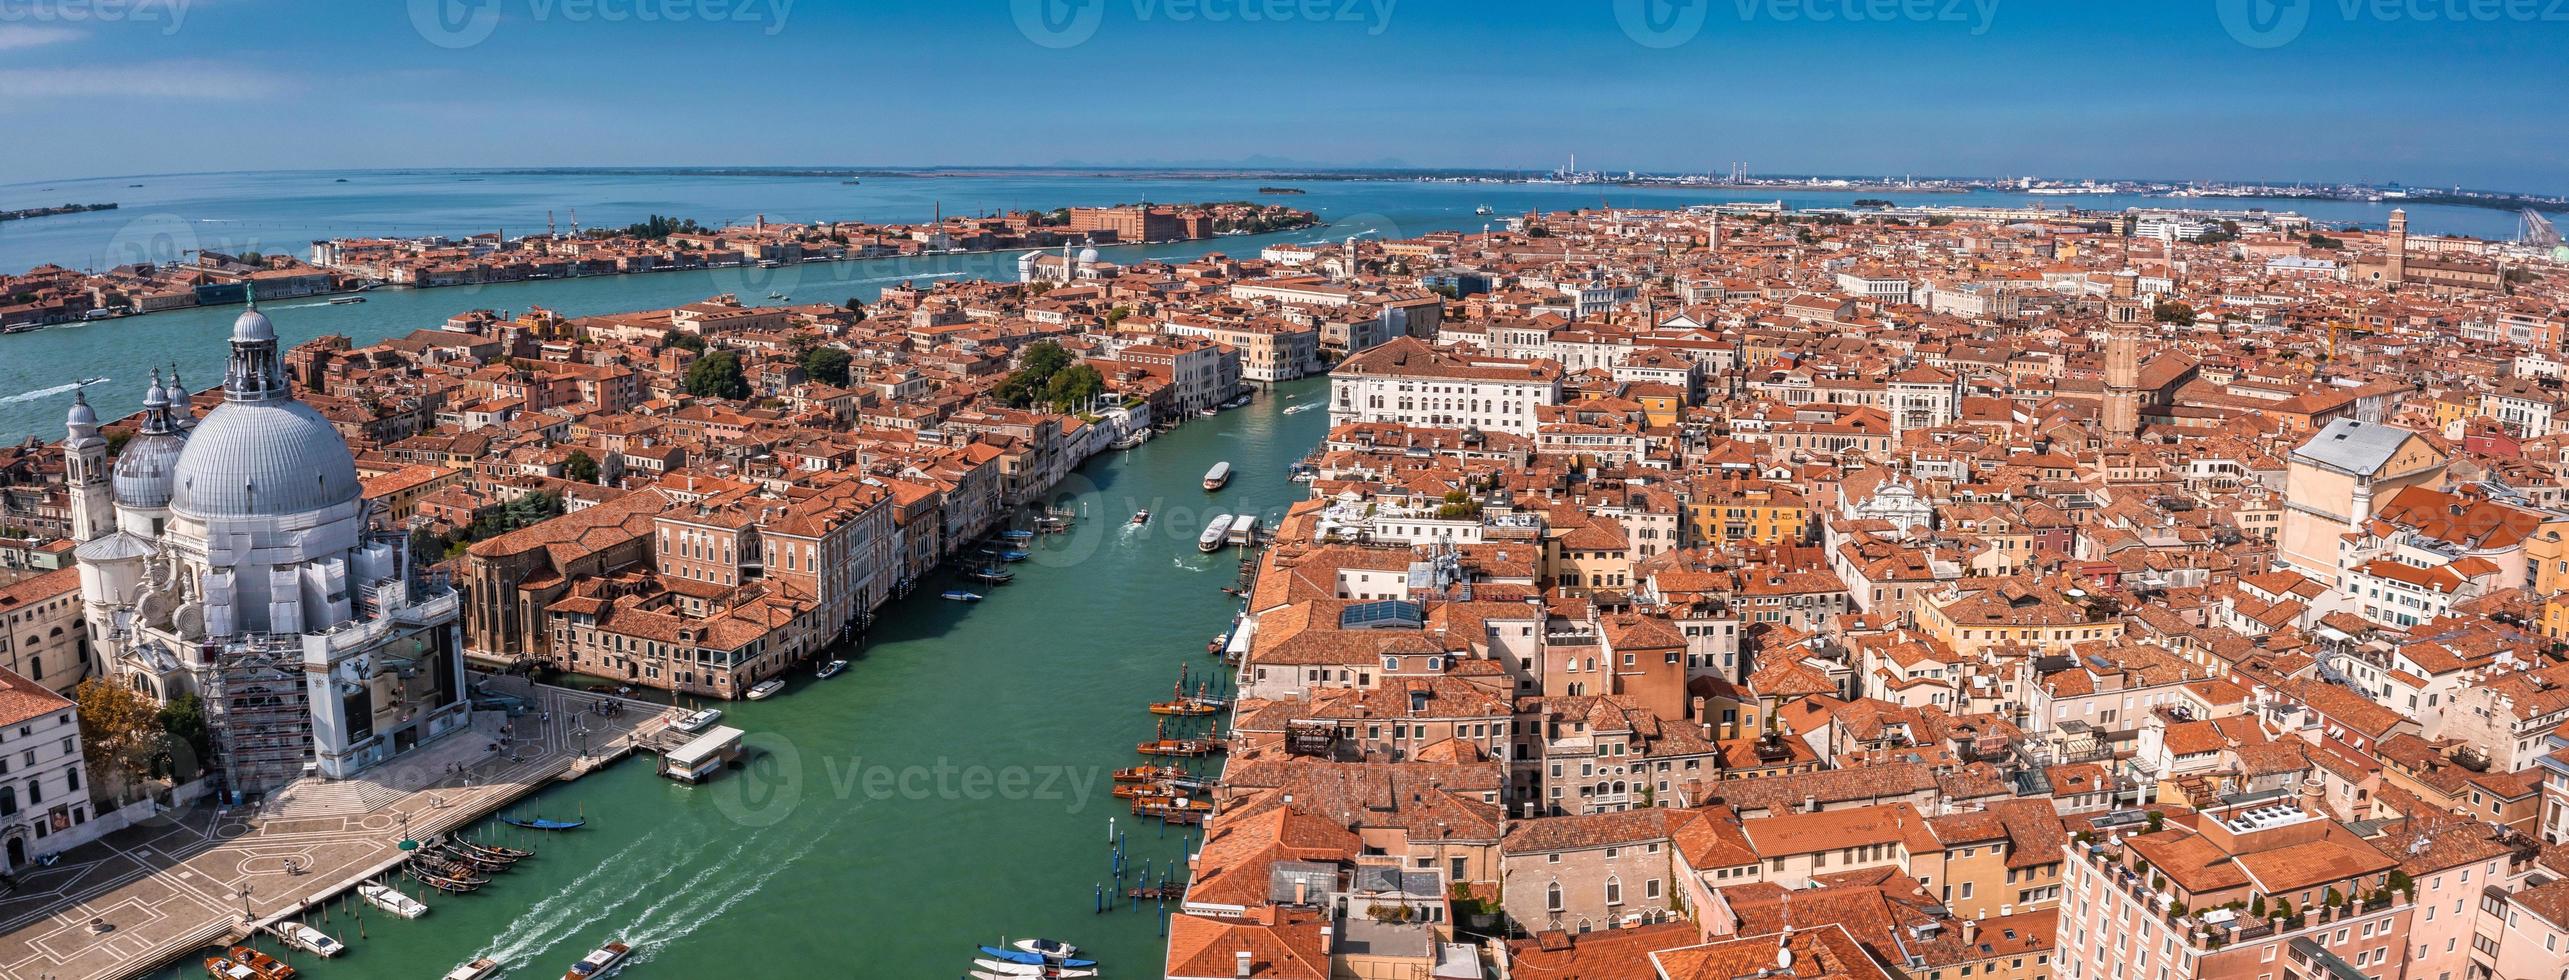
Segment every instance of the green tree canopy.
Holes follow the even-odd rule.
[[[1045,386],[1045,401],[1057,411],[1067,413],[1088,405],[1106,390],[1104,380],[1098,369],[1086,364],[1076,364],[1054,373]]]
[[[744,399],[751,393],[737,354],[730,351],[718,351],[705,355],[689,366],[685,374],[684,387],[691,394],[701,397],[715,397],[729,399]]]
[[[600,468],[598,462],[583,450],[573,450],[566,459],[565,468],[566,478],[579,483],[590,484],[596,483],[600,474]]]
[[[834,386],[846,386],[849,382],[852,357],[848,351],[833,347],[821,346],[813,348],[802,356],[801,365],[806,375],[815,381]]]

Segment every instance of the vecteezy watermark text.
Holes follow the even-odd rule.
[[[2389,24],[2569,24],[2569,0],[2333,0],[2337,15],[2348,24],[2367,21]],[[2239,44],[2258,49],[2277,48],[2297,40],[2308,28],[2316,10],[2324,5],[2318,0],[2215,0],[2216,13],[2222,26]]]
[[[1971,36],[1986,34],[1994,23],[2001,0],[1615,0],[1614,11],[1619,26],[1636,42],[1652,48],[1675,48],[1692,40],[1702,31],[1713,10],[1727,5],[1740,23],[1767,21],[1784,24],[1830,25],[1835,24],[1914,23],[1966,25]]]
[[[797,0],[409,0],[409,13],[414,29],[426,40],[441,47],[461,49],[477,45],[491,38],[505,18],[514,15],[535,22],[594,23],[721,23],[758,25],[770,37],[784,30]],[[511,12],[503,7],[523,8]]]
[[[1293,22],[1343,24],[1359,26],[1368,37],[1382,34],[1388,27],[1399,0],[1121,0],[1129,4],[1134,22],[1274,24]],[[1070,48],[1086,42],[1098,32],[1115,0],[1011,0],[1012,15],[1021,33],[1036,44],[1051,48]]]
[[[164,35],[174,34],[181,29],[192,5],[192,0],[0,0],[0,24],[74,25],[116,23],[159,23]]]

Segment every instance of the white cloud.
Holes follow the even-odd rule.
[[[14,96],[5,102],[24,106],[31,99],[126,98],[210,100],[271,98],[289,89],[283,79],[270,73],[199,62],[161,62],[111,66],[88,66],[0,69],[0,89]]]
[[[84,36],[82,32],[71,28],[14,24],[0,24],[0,51],[29,48],[75,40]]]

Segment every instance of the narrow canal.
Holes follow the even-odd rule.
[[[1161,923],[1153,903],[1095,914],[1094,888],[1112,885],[1109,816],[1124,834],[1129,876],[1169,870],[1196,831],[1137,820],[1110,794],[1112,770],[1141,763],[1132,746],[1154,731],[1145,703],[1168,695],[1182,664],[1199,680],[1219,668],[1204,644],[1231,621],[1240,552],[1199,553],[1195,539],[1211,513],[1258,512],[1267,527],[1304,491],[1286,473],[1326,433],[1325,380],[1311,379],[1264,392],[1248,407],[1190,423],[1131,452],[1103,455],[1073,474],[1055,500],[1080,514],[1071,533],[1041,537],[1011,585],[970,587],[989,596],[977,605],[940,601],[939,591],[964,584],[940,578],[886,609],[861,660],[829,681],[803,675],[771,701],[725,705],[726,723],[747,729],[754,760],[695,788],[658,778],[645,758],[546,791],[518,811],[589,818],[587,829],[536,839],[540,854],[472,896],[426,896],[434,911],[415,922],[369,914],[363,940],[335,914],[332,931],[354,947],[347,957],[324,963],[295,959],[312,980],[416,980],[481,955],[501,958],[516,978],[556,976],[594,946],[620,937],[641,947],[629,976],[953,977],[968,969],[976,944],[1036,936],[1066,939],[1094,952],[1106,977],[1157,976],[1162,963]],[[1217,495],[1201,490],[1201,476],[1219,460],[1231,461],[1235,478]],[[163,972],[164,977],[202,976],[196,957]],[[1141,529],[1127,522],[1143,506],[1155,516]]]

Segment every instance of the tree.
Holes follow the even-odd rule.
[[[2343,248],[2343,242],[2338,239],[2315,232],[2311,232],[2306,238],[2307,245],[2317,248],[2331,250],[2338,250]]]
[[[848,351],[833,347],[822,346],[813,348],[802,356],[801,365],[806,375],[815,381],[834,386],[846,386],[849,382],[852,357]]]
[[[866,307],[864,302],[859,298],[852,296],[844,300],[843,307],[847,312],[862,315]]]
[[[582,450],[574,449],[568,456],[565,463],[565,477],[580,484],[596,484],[600,474],[600,467],[597,461]]]
[[[1053,341],[1040,341],[1028,346],[1021,354],[1018,366],[992,390],[996,397],[1014,407],[1028,407],[1039,401],[1049,401],[1052,393],[1049,387],[1055,376],[1073,363],[1072,356]],[[1102,377],[1099,384],[1102,391]]]
[[[1094,367],[1084,364],[1075,364],[1054,374],[1045,385],[1045,401],[1057,411],[1067,413],[1092,403],[1105,389],[1104,378]]]
[[[123,787],[146,775],[162,752],[164,733],[156,707],[148,698],[130,688],[98,677],[83,681],[75,690],[85,762],[92,785]]]
[[[173,758],[165,771],[173,779],[183,781],[192,779],[207,768],[207,761],[213,757],[212,735],[202,702],[197,695],[190,693],[169,701],[157,713],[157,720],[165,737],[168,750],[174,756],[182,745],[189,751],[190,757],[184,760]]]
[[[700,353],[707,349],[706,341],[699,335],[681,332],[674,332],[665,336],[663,349],[678,348]]]
[[[2162,301],[2154,305],[2153,312],[2154,319],[2162,323],[2191,323],[2195,317],[2195,311],[2189,304],[2172,301]]]
[[[2333,886],[2327,889],[2324,898],[2324,906],[2331,908],[2340,907],[2345,904],[2345,898],[2342,892],[2337,888]]]
[[[2164,815],[2159,811],[2153,810],[2148,812],[2146,816],[2149,832],[2156,833],[2164,828]]]
[[[687,368],[684,381],[685,389],[691,394],[701,397],[736,399],[746,398],[751,393],[739,361],[738,354],[728,351],[718,351],[703,356]]]
[[[1111,327],[1118,324],[1131,315],[1132,311],[1129,307],[1119,305],[1110,309],[1105,316],[1105,324]]]

